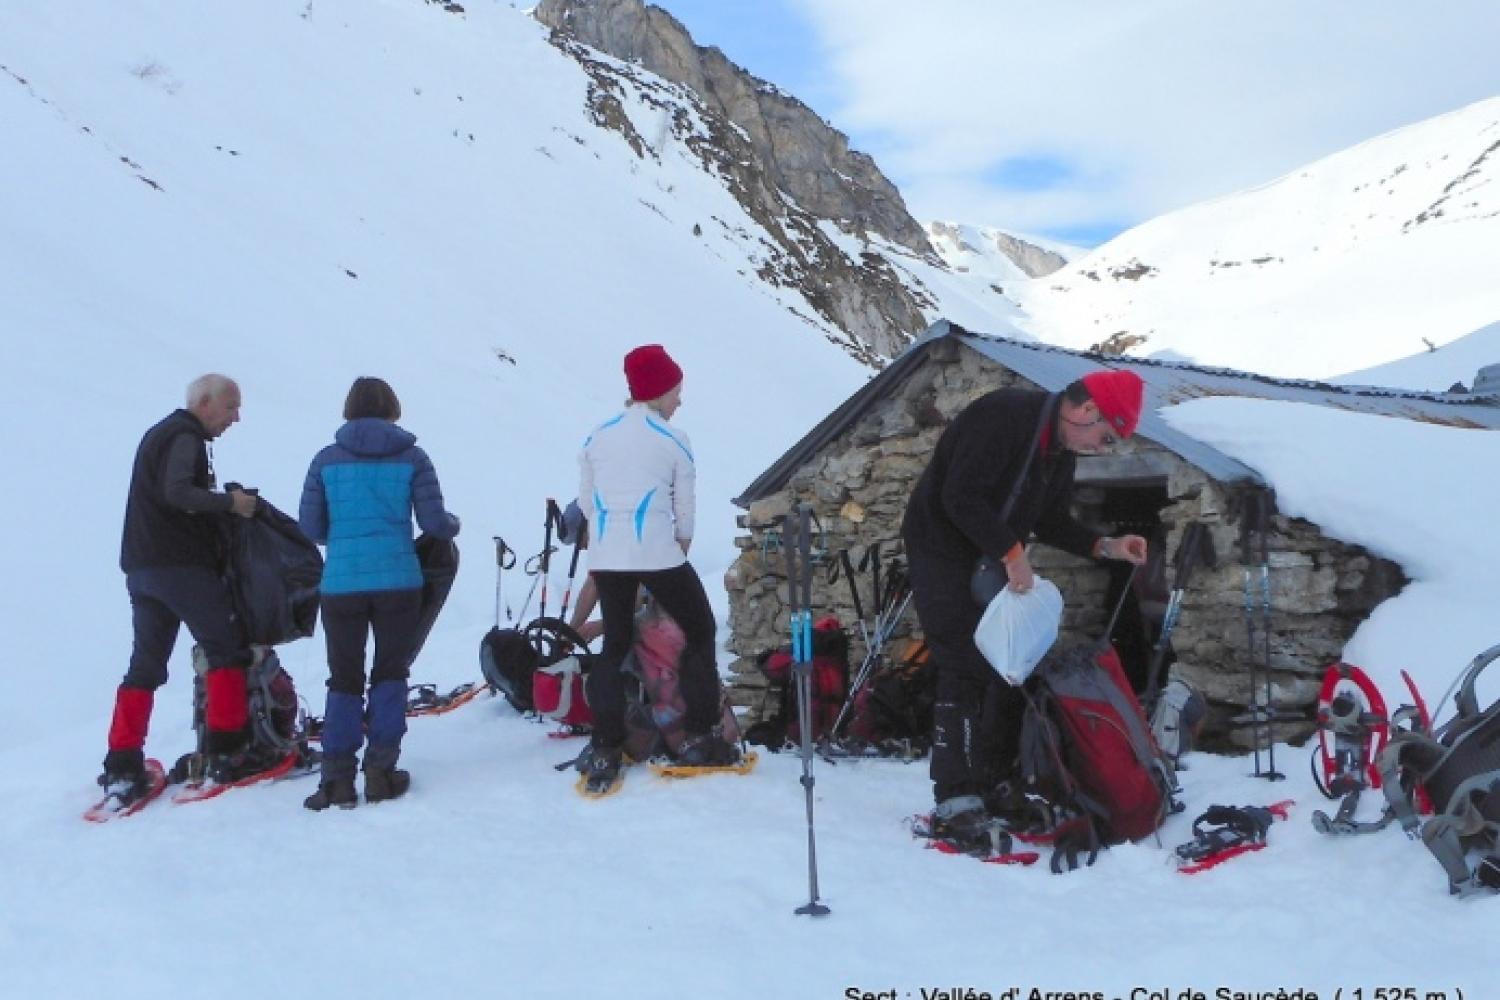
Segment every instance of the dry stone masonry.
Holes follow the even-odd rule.
[[[911,490],[946,423],[976,397],[999,387],[1038,388],[977,352],[952,342],[934,345],[927,358],[864,417],[797,469],[780,493],[753,502],[743,520],[747,533],[736,540],[741,553],[727,573],[736,703],[758,710],[763,700],[763,681],[754,664],[757,654],[787,642],[788,622],[784,573],[774,522],[798,503],[811,503],[823,527],[821,550],[831,554],[846,548],[859,552],[877,540],[887,553],[899,549],[899,525]],[[1324,535],[1308,522],[1276,515],[1269,540],[1273,606],[1271,655],[1274,705],[1299,720],[1277,724],[1277,739],[1302,738],[1312,731],[1313,708],[1321,676],[1371,609],[1405,584],[1398,567]],[[1229,492],[1195,467],[1149,441],[1136,440],[1125,449],[1156,451],[1167,468],[1167,507],[1160,513],[1172,553],[1188,521],[1201,520],[1210,530],[1219,558],[1216,568],[1200,568],[1192,579],[1173,641],[1179,660],[1173,670],[1205,693],[1211,702],[1210,739],[1221,746],[1249,746],[1249,732],[1229,724],[1250,702],[1243,573]],[[1039,545],[1032,551],[1036,571],[1057,583],[1067,599],[1061,642],[1095,640],[1106,626],[1108,573],[1098,564]],[[1092,483],[1087,459],[1079,463],[1079,516],[1111,531],[1106,509],[1101,513],[1102,484]],[[849,623],[855,618],[846,583],[831,585],[821,576],[813,594],[817,613],[832,613]],[[907,613],[906,631],[920,635],[914,612]],[[853,659],[863,655],[856,635]]]

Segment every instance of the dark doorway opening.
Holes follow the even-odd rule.
[[[1152,653],[1162,628],[1169,596],[1167,574],[1166,529],[1160,514],[1171,502],[1164,479],[1144,482],[1114,483],[1095,482],[1077,490],[1078,516],[1111,535],[1138,534],[1147,540],[1149,560],[1132,574],[1130,564],[1117,561],[1104,562],[1110,578],[1104,598],[1105,619],[1125,596],[1111,636],[1127,677],[1143,703],[1150,701],[1146,687]],[[1169,646],[1158,676],[1158,686],[1164,682],[1174,658]]]

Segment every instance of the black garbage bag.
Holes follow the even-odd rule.
[[[438,539],[423,532],[416,540],[415,547],[423,576],[421,607],[416,639],[408,663],[408,669],[420,653],[444,605],[459,567],[459,551],[454,541]]]
[[[277,645],[312,635],[316,624],[323,559],[316,545],[302,533],[296,521],[260,497],[254,517],[228,517],[225,577],[248,643],[260,645]]]

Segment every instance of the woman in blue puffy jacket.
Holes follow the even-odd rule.
[[[315,455],[306,477],[298,516],[303,533],[328,548],[320,595],[330,674],[322,738],[323,762],[319,789],[303,803],[308,809],[351,808],[358,802],[354,784],[358,752],[369,727],[364,762],[366,802],[400,797],[410,787],[409,773],[396,767],[404,734],[408,668],[417,638],[423,580],[411,526],[413,511],[421,530],[444,541],[457,536],[460,519],[446,511],[434,465],[411,433],[396,425],[402,410],[393,389],[382,378],[362,377],[354,381],[343,407],[344,422],[332,444]],[[365,644],[371,630],[375,640],[366,711]]]

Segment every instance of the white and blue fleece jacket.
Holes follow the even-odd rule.
[[[579,502],[589,519],[589,570],[656,570],[673,568],[687,561],[681,543],[693,537],[695,506],[695,469],[692,448],[687,436],[644,403],[633,403],[621,413],[597,426],[584,442],[579,458],[581,472]]]

